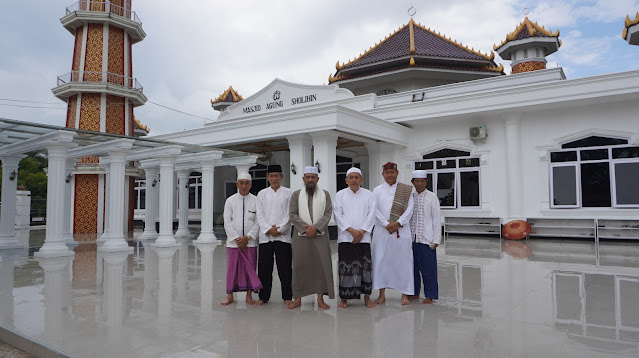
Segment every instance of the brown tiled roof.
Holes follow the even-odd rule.
[[[499,44],[493,46],[494,50],[497,50],[507,43],[511,41],[519,40],[528,38],[533,37],[550,37],[559,38],[559,30],[553,33],[551,30],[547,30],[536,22],[532,22],[526,17],[522,23],[520,23],[514,31],[507,35],[506,39]],[[561,47],[561,40],[559,43]]]
[[[232,87],[233,86],[228,86],[230,87],[214,100],[211,100],[211,104],[214,104],[220,102],[239,102],[243,100],[243,97],[236,92]]]
[[[354,59],[346,63],[336,63],[337,74],[329,76],[329,83],[393,70],[410,66],[446,69],[458,69],[466,71],[476,71],[482,68],[486,71],[503,71],[503,67],[497,67],[493,61],[494,53],[484,54],[461,44],[445,36],[435,32],[415,22],[411,19],[409,23],[399,28],[380,42]],[[377,66],[368,70],[363,68],[378,63],[382,68]],[[346,70],[351,70],[348,75],[342,74]]]
[[[628,29],[632,26],[639,24],[639,12],[637,12],[634,20],[631,20],[629,16],[627,14],[625,21],[625,26],[623,31],[622,34],[623,39],[625,40],[627,36]]]

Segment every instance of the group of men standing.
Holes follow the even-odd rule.
[[[425,298],[421,303],[430,304],[438,295],[436,249],[441,240],[439,200],[435,194],[426,190],[427,178],[425,171],[413,171],[412,185],[397,182],[398,172],[396,163],[384,164],[382,173],[385,182],[371,191],[361,187],[364,178],[359,168],[348,169],[345,180],[348,187],[337,192],[333,202],[328,192],[318,187],[319,171],[313,166],[305,167],[303,175],[304,187],[294,192],[280,185],[284,175],[279,165],[268,165],[267,176],[270,186],[260,191],[257,196],[250,194],[251,178],[247,173],[238,174],[237,183],[238,192],[227,199],[224,211],[224,225],[227,236],[227,299],[220,304],[227,305],[234,301],[233,292],[246,291],[246,302],[260,306],[269,301],[272,288],[273,265],[275,260],[281,284],[281,295],[289,309],[300,307],[302,297],[317,293],[318,306],[323,309],[331,308],[324,300],[324,295],[335,298],[328,226],[333,215],[338,229],[339,308],[348,308],[347,300],[364,298],[365,305],[370,308],[386,301],[385,289],[390,288],[402,293],[401,305],[410,304],[412,299],[418,299],[423,281]],[[379,289],[379,297],[374,302],[370,297],[373,289]],[[259,300],[254,301],[252,292],[259,292]]]

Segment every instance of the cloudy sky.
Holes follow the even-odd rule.
[[[133,0],[133,9],[142,21],[147,38],[133,47],[133,74],[143,86],[149,101],[194,115],[180,114],[150,103],[136,109],[136,117],[151,128],[151,135],[155,135],[201,127],[206,119],[215,120],[217,113],[210,107],[210,101],[231,85],[245,98],[258,91],[275,78],[306,84],[325,84],[329,75],[335,72],[335,63],[350,60],[409,21],[407,10],[413,5],[416,9],[415,21],[483,52],[491,51],[494,44],[499,43],[523,20],[522,9],[528,8],[530,19],[553,30],[560,29],[563,45],[557,53],[548,57],[548,67],[562,66],[568,79],[638,69],[639,47],[628,45],[621,37],[625,17],[639,12],[639,0],[486,0],[479,2],[472,0],[429,1],[333,0],[314,1],[262,0],[223,1],[215,0]],[[28,1],[0,0],[0,118],[64,125],[66,106],[51,94],[57,76],[70,72],[74,43],[73,36],[62,27],[59,21],[72,0],[46,0]],[[511,69],[505,61],[506,73]]]

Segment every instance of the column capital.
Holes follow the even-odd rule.
[[[78,145],[74,143],[66,142],[61,142],[59,143],[49,144],[46,146],[47,154],[49,158],[62,159],[66,159],[68,151]]]
[[[2,166],[5,167],[17,167],[19,164],[20,160],[26,157],[28,155],[22,154],[18,155],[6,155],[0,156],[0,161],[2,162]]]
[[[508,112],[500,114],[500,116],[504,121],[507,126],[511,125],[515,125],[519,123],[521,121],[523,114],[522,112]]]
[[[290,145],[300,144],[299,145],[306,143],[312,143],[312,139],[310,135],[308,134],[295,134],[297,135],[292,135],[286,136],[286,138]]]
[[[311,136],[313,141],[320,140],[329,140],[334,138],[336,141],[339,136],[339,133],[335,131],[329,130],[325,131],[314,132],[310,133],[310,137]]]

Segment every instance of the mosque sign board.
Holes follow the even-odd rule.
[[[349,90],[340,88],[336,85],[304,85],[287,82],[279,79],[276,79],[267,86],[253,95],[233,105],[228,107],[226,111],[220,114],[217,121],[241,118],[256,115],[265,115],[276,111],[299,108],[310,105],[335,101],[338,100],[351,98],[355,96]]]

